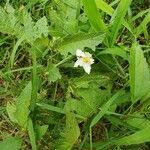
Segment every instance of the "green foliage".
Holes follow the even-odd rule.
[[[49,1],[38,0],[21,2],[17,0],[6,2],[2,1],[0,5],[0,91],[0,131],[0,137],[3,141],[0,144],[0,149],[30,149],[34,150],[39,149],[51,149],[66,150],[77,149],[81,150],[104,149],[147,149],[150,137],[149,129],[150,123],[149,119],[150,105],[150,79],[149,30],[150,15],[149,2],[148,0],[137,2],[130,0],[110,0],[106,1],[102,0],[55,0]],[[90,74],[84,73],[82,69],[74,67],[78,59],[79,67],[91,67]],[[76,57],[77,48],[83,51],[82,56]],[[6,138],[13,135],[14,137]]]
[[[118,32],[121,27],[123,20],[124,16],[125,16],[128,9],[132,1],[133,0],[121,0],[118,6],[118,7],[114,13],[112,17],[113,19],[112,27],[110,37],[110,46],[112,47],[114,44],[116,40],[118,33]]]
[[[142,51],[140,46],[136,44],[134,44],[131,49],[130,56],[130,84],[131,88],[132,100],[133,103],[140,99],[147,94],[150,90],[150,74],[149,70],[148,65],[145,58],[144,57],[143,51]]]
[[[31,119],[29,117],[28,125],[27,126],[29,137],[31,142],[32,150],[37,150],[36,140],[36,136],[34,130],[33,123]]]
[[[32,87],[31,82],[29,82],[26,87],[25,87],[21,93],[17,98],[15,101],[16,102],[12,104],[8,103],[7,106],[7,111],[9,115],[11,120],[16,123],[18,123],[21,127],[26,128],[27,126],[28,121],[28,117],[30,113],[29,106],[30,106],[31,94]]]
[[[36,139],[39,140],[43,137],[46,132],[48,128],[48,125],[43,125],[41,126],[37,125],[36,127],[35,125],[35,129]]]
[[[100,16],[98,10],[97,11],[95,0],[88,0],[90,1],[83,0],[83,2],[84,8],[86,13],[93,28],[97,31],[101,31],[107,33],[108,33],[108,31],[107,27]]]
[[[70,113],[72,112],[67,112],[66,115],[66,125],[64,129],[63,133],[61,133],[62,138],[60,140],[56,149],[59,150],[64,150],[64,149],[68,150],[72,149],[73,145],[77,142],[78,138],[80,135],[80,130],[78,126],[78,124],[75,118],[74,114]]]
[[[125,145],[138,144],[148,142],[150,141],[150,126],[146,127],[145,128],[141,130],[136,132],[136,133],[130,135],[122,138],[118,140],[117,144],[121,145]]]
[[[62,42],[56,41],[56,45],[55,48],[58,49],[59,52],[64,55],[67,56],[68,53],[72,53],[70,54],[74,55],[77,49],[81,49],[82,50],[86,47],[88,47],[92,49],[93,50],[95,50],[95,47],[103,41],[105,36],[103,33],[88,33],[90,34],[84,33],[80,33],[72,36],[66,36],[68,37],[64,38]]]
[[[58,68],[53,64],[51,64],[47,67],[49,67],[48,70],[48,78],[50,82],[54,82],[58,80],[59,79],[61,79],[61,75]]]
[[[16,137],[9,137],[5,139],[3,139],[5,140],[0,142],[0,146],[1,150],[11,150],[9,149],[14,150],[19,150],[21,146],[22,142],[22,140],[20,138]]]

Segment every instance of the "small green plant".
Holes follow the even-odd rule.
[[[0,7],[0,94],[1,104],[0,109],[1,121],[0,150],[38,149],[65,150],[92,150],[110,149],[108,150],[138,149],[149,150],[150,134],[150,57],[149,53],[150,45],[149,27],[150,19],[150,9],[146,7],[147,2],[139,1],[145,9],[137,7],[137,2],[130,0],[117,0],[113,1],[97,0],[54,0],[50,1],[38,0],[30,1],[13,1],[1,2]]]

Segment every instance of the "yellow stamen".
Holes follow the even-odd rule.
[[[90,58],[88,57],[83,57],[82,60],[84,63],[89,63],[90,62]]]

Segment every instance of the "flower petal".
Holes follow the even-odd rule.
[[[91,58],[92,56],[89,52],[85,52],[85,57],[87,57]]]
[[[74,67],[76,67],[81,66],[81,61],[79,59],[75,62]]]
[[[91,65],[89,64],[84,64],[83,67],[86,73],[90,74],[91,70]]]
[[[94,63],[94,59],[92,57],[90,60],[90,64],[93,64]]]
[[[84,57],[85,53],[84,55],[84,52],[81,51],[83,50],[77,49],[76,54],[77,57]]]

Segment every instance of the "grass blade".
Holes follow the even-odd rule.
[[[119,145],[124,145],[139,144],[149,142],[150,142],[150,126],[146,127],[146,128],[136,132],[136,133],[133,134],[122,138],[117,141],[116,144]]]
[[[100,16],[100,15],[96,6],[95,1],[96,0],[83,0],[83,2],[84,8],[86,13],[93,28],[97,31],[102,31],[106,33],[108,33],[108,31],[107,27]]]
[[[121,27],[123,20],[130,5],[132,1],[133,0],[121,0],[115,12],[114,11],[114,15],[117,15],[115,16],[116,17],[112,16],[114,19],[111,31],[110,38],[109,43],[110,41],[110,46],[111,48],[114,44],[118,34],[118,32]]]
[[[28,133],[29,135],[32,148],[32,150],[37,150],[36,141],[35,133],[34,130],[33,123],[31,119],[32,118],[29,118],[28,123]]]
[[[93,119],[91,122],[90,126],[91,128],[105,115],[112,104],[112,102],[113,104],[115,100],[120,96],[124,94],[124,91],[120,91],[118,92],[112,97],[108,100],[108,101],[102,108],[99,112]]]

